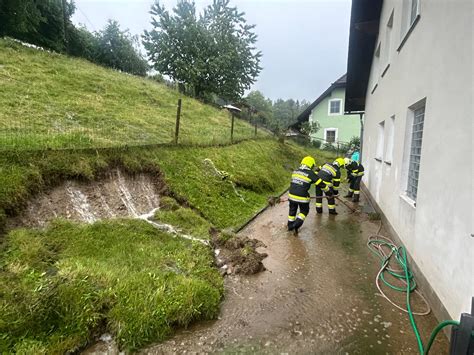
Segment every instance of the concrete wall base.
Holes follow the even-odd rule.
[[[433,313],[438,321],[448,320],[452,318],[435,292],[411,256],[410,251],[406,249],[409,265],[414,275],[418,287],[429,303]],[[362,182],[361,189],[367,199],[381,217],[384,228],[388,231],[392,240],[398,245],[405,246],[401,239],[392,226],[387,218],[370,193],[366,186]],[[451,332],[451,327],[445,327],[444,332],[447,337],[450,338]]]

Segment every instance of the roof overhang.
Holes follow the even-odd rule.
[[[346,88],[346,73],[337,80],[327,89],[314,101],[301,113],[298,116],[296,122],[289,126],[289,128],[298,129],[300,128],[302,123],[309,121],[309,117],[313,109],[320,103],[336,89],[341,88]]]
[[[373,56],[379,29],[380,16],[383,0],[352,0],[352,4],[350,26],[347,76],[345,110],[346,113],[352,113],[365,111],[365,102]]]

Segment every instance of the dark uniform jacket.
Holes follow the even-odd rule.
[[[309,203],[310,199],[309,190],[312,184],[315,184],[319,179],[317,175],[314,171],[303,165],[298,169],[292,172],[292,178],[289,191],[289,200],[302,203]]]
[[[364,174],[364,166],[356,161],[351,161],[351,163],[345,166],[348,172],[348,179],[351,180],[355,178],[360,176],[361,178]]]
[[[332,186],[333,189],[335,194],[337,195],[339,187],[341,180],[341,175],[340,168],[336,165],[327,163],[322,166],[319,169],[318,173],[318,177],[322,179],[326,184],[328,187]]]

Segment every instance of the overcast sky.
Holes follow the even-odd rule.
[[[263,69],[252,89],[259,90],[266,96],[274,100],[281,98],[305,99],[311,101],[315,100],[326,88],[346,71],[349,25],[351,0],[231,0],[230,4],[245,12],[248,23],[255,24],[258,37],[257,47],[263,53],[262,64]],[[154,0],[75,0],[76,10],[73,21],[87,26],[92,31],[102,29],[109,18],[120,22],[122,28],[128,28],[132,34],[140,34],[146,29],[151,29],[149,10]],[[211,0],[194,0],[199,11],[213,1]],[[176,4],[177,0],[162,0],[161,3],[169,10]]]

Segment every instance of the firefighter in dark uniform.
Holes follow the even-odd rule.
[[[363,165],[358,162],[354,160],[350,160],[347,158],[346,165],[347,172],[349,184],[349,190],[348,194],[344,197],[348,198],[352,198],[352,202],[359,202],[360,194],[360,185],[362,178],[364,174],[364,169]]]
[[[328,206],[329,214],[337,215],[335,201],[335,197],[333,197],[338,195],[339,187],[341,180],[341,173],[340,168],[344,167],[345,163],[344,158],[338,158],[331,164],[327,163],[320,167],[318,173],[319,180],[316,183],[316,210],[319,215],[323,212],[322,202],[323,198],[323,192],[328,198]]]
[[[288,196],[289,204],[288,229],[290,231],[294,230],[297,234],[299,228],[303,225],[305,219],[309,212],[310,206],[310,199],[309,190],[312,184],[316,183],[318,179],[319,179],[314,170],[315,162],[314,158],[307,156],[301,161],[300,167],[292,173],[292,178]],[[298,209],[299,207],[299,212],[297,215]]]

